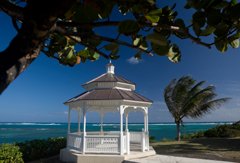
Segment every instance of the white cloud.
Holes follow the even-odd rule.
[[[138,64],[142,62],[143,61],[135,58],[136,57],[132,57],[128,59],[127,58],[127,62],[131,64]]]

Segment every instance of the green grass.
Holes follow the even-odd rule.
[[[206,159],[220,160],[227,161],[231,161],[240,162],[240,138],[197,138],[199,139],[194,139],[186,141],[176,142],[178,141],[168,141],[152,143],[151,145],[152,145],[158,154],[169,155],[183,157],[199,158]]]

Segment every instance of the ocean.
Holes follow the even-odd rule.
[[[3,122],[0,125],[0,143],[6,143],[21,142],[29,140],[38,139],[45,139],[51,137],[66,137],[67,133],[67,123],[25,123],[15,122],[11,123]],[[150,136],[154,136],[156,140],[169,139],[174,139],[176,134],[176,127],[174,123],[149,123],[149,132]],[[227,124],[232,124],[229,122],[203,122],[199,123],[184,123],[184,127],[181,128],[183,134],[193,133],[199,131],[204,131],[210,128],[212,128],[218,125]],[[119,131],[119,124],[112,124],[104,124],[103,128],[105,132],[106,131]],[[129,131],[142,131],[143,124],[132,123],[128,125]],[[99,131],[101,126],[97,123],[87,123],[87,131]],[[77,124],[72,122],[71,127],[71,132],[77,131]]]

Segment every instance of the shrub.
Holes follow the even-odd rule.
[[[48,138],[50,139],[26,141],[26,142],[16,144],[20,147],[20,151],[23,153],[23,157],[24,161],[31,161],[52,156],[59,154],[60,150],[61,149],[66,147],[66,138]]]
[[[23,163],[22,154],[19,149],[19,147],[13,144],[1,144],[0,147],[0,163]]]
[[[240,125],[220,125],[222,126],[218,126],[214,128],[208,130],[204,132],[204,136],[207,137],[235,137],[240,136]]]
[[[240,135],[240,124],[235,124],[231,125],[223,125],[217,126],[213,128],[209,129],[208,130],[203,132],[201,131],[196,133],[183,135],[182,138],[182,139],[187,140],[195,138],[208,137],[239,137]]]
[[[152,143],[156,142],[156,140],[154,136],[150,136],[149,138],[149,142]]]
[[[199,131],[199,132],[189,134],[185,134],[181,136],[181,139],[186,140],[188,140],[196,138],[204,137],[204,132],[203,131]]]

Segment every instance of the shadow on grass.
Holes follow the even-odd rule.
[[[240,139],[234,138],[204,138],[200,139],[194,139],[188,142],[193,143],[197,143],[202,145],[206,147],[211,150],[212,148],[212,150],[216,150],[217,152],[217,150],[224,151],[222,150],[231,151],[240,151]]]
[[[220,160],[225,161],[235,161],[240,162],[240,150],[240,138],[233,139],[217,138],[203,138],[199,139],[194,139],[189,141],[175,142],[177,141],[167,142],[163,142],[157,143],[152,144],[157,154],[169,155],[183,157],[199,158],[204,159]]]

